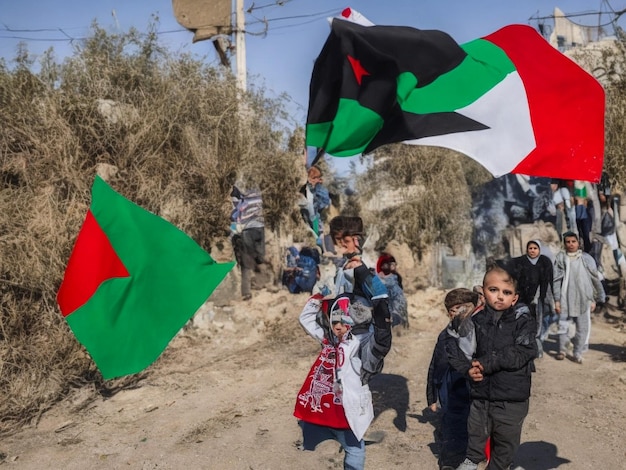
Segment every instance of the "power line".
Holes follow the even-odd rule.
[[[590,11],[568,14],[564,14],[558,18],[565,18],[569,19],[583,17],[588,16],[592,16],[600,18],[604,16],[612,16],[612,18],[605,23],[602,23],[597,25],[593,25],[590,27],[602,27],[612,25],[618,20],[620,16],[626,13],[626,8],[619,11],[615,11],[611,9],[611,11]],[[553,20],[556,18],[554,14],[550,15],[542,16],[533,16],[528,19],[530,20],[538,20],[536,21],[545,20]],[[580,25],[583,26],[588,26],[586,25]]]
[[[337,15],[342,9],[331,9],[308,14],[285,16],[270,18],[258,18],[253,15],[254,20],[246,22],[246,26],[252,26],[264,23],[265,29],[261,32],[244,31],[251,35],[267,35],[270,30],[276,30],[296,27],[316,21],[321,17],[329,15]],[[59,28],[39,28],[35,29],[19,28],[11,28],[4,23],[0,32],[15,33],[28,33],[32,34],[43,33],[59,32],[66,37],[40,37],[16,35],[0,35],[0,39],[8,39],[37,42],[70,42],[87,40],[90,36],[81,36],[75,37],[67,33],[66,30],[77,29],[86,29],[81,27]],[[561,16],[568,19],[592,16],[604,16],[613,15],[612,19],[607,22],[593,26],[601,27],[614,24],[626,11],[625,9],[618,11],[589,11],[567,14]],[[246,11],[250,14],[254,11],[272,7],[283,6],[293,0],[276,0],[275,2],[257,6],[253,5]],[[184,28],[170,30],[158,31],[154,34],[160,35],[189,32]],[[532,16],[528,21],[554,20],[556,16],[552,15]],[[270,27],[270,24],[285,21],[302,20],[309,19],[305,21],[298,21],[291,24]]]
[[[342,11],[342,9],[331,9],[324,11],[310,14],[287,16],[281,17],[261,20],[259,19],[255,22],[249,22],[249,24],[254,24],[260,22],[267,22],[288,20],[305,18],[318,17],[330,14],[336,14]]]
[[[80,41],[88,39],[89,36],[74,37],[67,33],[64,29],[80,29],[79,27],[67,28],[62,29],[58,28],[18,29],[11,28],[4,24],[0,31],[15,33],[29,33],[34,34],[41,33],[60,32],[65,36],[64,38],[54,37],[41,37],[14,35],[1,35],[0,39],[10,39],[37,42],[49,42]],[[289,25],[280,26],[273,29],[280,29],[299,26],[305,24],[316,21],[322,16],[330,14],[338,14],[342,9],[333,9],[309,14],[287,16],[265,19],[255,18],[255,20],[247,22],[247,25],[266,24],[265,32],[259,33],[244,31],[248,34],[255,35],[268,33],[270,23],[299,19],[310,18],[310,21],[300,22]],[[293,0],[278,0],[277,2],[257,7],[250,7],[254,10],[274,6],[280,6]],[[156,32],[157,35],[161,35],[184,32],[189,32],[184,28]]]
[[[86,38],[35,38],[16,36],[0,36],[0,39],[11,39],[27,41],[36,42],[69,42],[79,40],[88,39]]]
[[[253,11],[267,8],[276,7],[281,7],[293,0],[276,0],[276,1],[270,4],[263,5],[259,6],[255,6],[254,1],[252,4],[246,11],[247,13],[251,13]]]

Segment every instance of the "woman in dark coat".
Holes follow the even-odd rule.
[[[541,338],[542,330],[542,326],[547,329],[543,321],[544,316],[547,317],[552,314],[552,309],[550,305],[546,300],[548,289],[552,289],[553,273],[553,265],[550,259],[546,256],[541,254],[541,245],[539,240],[532,240],[527,243],[526,250],[526,254],[513,259],[514,268],[518,281],[519,302],[527,305],[536,319],[537,323],[537,342],[540,358],[543,354]]]

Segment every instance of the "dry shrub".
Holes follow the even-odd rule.
[[[76,48],[75,55],[58,65],[51,52],[45,55],[38,73],[32,72],[27,54],[22,50],[12,70],[0,62],[0,193],[0,394],[0,436],[31,420],[65,395],[72,386],[90,383],[101,393],[109,393],[137,380],[140,375],[105,383],[87,354],[71,333],[57,308],[56,295],[74,242],[90,202],[90,188],[97,171],[121,194],[178,226],[208,250],[228,235],[230,207],[229,194],[233,183],[242,172],[254,176],[263,192],[269,227],[278,227],[288,218],[296,197],[299,156],[285,148],[288,137],[280,125],[284,114],[282,100],[266,100],[262,90],[254,90],[239,99],[234,78],[223,70],[212,68],[188,55],[175,55],[161,48],[152,29],[142,36],[135,31],[111,36],[94,24],[94,35]]]
[[[386,146],[376,151],[373,165],[359,182],[359,194],[367,200],[373,197],[380,198],[383,190],[399,190],[403,193],[401,202],[374,212],[368,212],[362,215],[367,225],[376,227],[381,237],[378,243],[382,247],[392,240],[405,243],[419,256],[429,246],[435,243],[441,243],[451,247],[458,252],[470,241],[472,229],[470,187],[465,175],[482,175],[485,171],[466,157],[446,149],[397,144]]]
[[[605,142],[605,156],[604,169],[610,177],[611,182],[617,192],[623,192],[626,188],[626,153],[624,150],[626,147],[626,76],[618,82],[612,85],[606,89],[606,101],[607,107],[606,111],[605,130],[606,137]]]
[[[623,30],[619,29],[616,33],[618,39],[614,42],[607,42],[605,48],[595,49],[583,49],[579,51],[573,51],[572,58],[584,67],[598,79],[605,89],[605,141],[604,170],[608,175],[614,190],[622,193],[626,188],[624,184],[626,180],[626,154],[624,150],[626,143],[626,36]]]

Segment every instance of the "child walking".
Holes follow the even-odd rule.
[[[471,394],[472,400],[468,420],[468,444],[466,458],[456,470],[476,470],[480,462],[486,459],[485,444],[490,439],[491,456],[487,470],[509,469],[520,444],[522,425],[528,411],[531,386],[531,373],[535,370],[533,361],[538,352],[535,339],[536,323],[531,317],[528,307],[522,304],[516,306],[518,299],[517,282],[506,266],[494,263],[489,266],[483,280],[483,290],[486,302],[485,308],[472,317],[476,335],[476,350],[473,361],[467,367],[467,374],[471,380]]]
[[[313,450],[323,441],[330,439],[338,441],[345,452],[344,470],[363,470],[365,462],[365,445],[363,437],[374,416],[371,393],[368,384],[370,373],[380,362],[380,354],[386,355],[391,346],[391,320],[388,314],[382,315],[375,308],[372,320],[373,334],[365,338],[359,338],[351,332],[355,323],[353,318],[361,307],[352,294],[342,294],[332,300],[324,300],[319,293],[308,300],[300,316],[300,322],[306,332],[320,343],[322,348],[297,396],[294,414],[300,421],[303,433],[303,450]]]
[[[478,306],[479,297],[477,293],[464,288],[450,290],[444,301],[450,323],[439,335],[429,367],[426,392],[428,405],[432,412],[439,412],[441,416],[439,434],[439,469],[444,470],[454,470],[464,460],[467,446],[467,420],[471,403],[469,378],[454,369],[449,358],[450,356],[459,358],[465,364],[471,360],[475,347],[475,338],[471,316]]]

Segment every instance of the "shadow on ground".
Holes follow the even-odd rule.
[[[408,414],[409,417],[416,419],[421,423],[428,423],[432,425],[433,429],[433,441],[427,445],[434,456],[438,458],[439,456],[441,436],[440,433],[440,429],[441,417],[439,413],[434,413],[428,406],[422,410],[422,414]]]
[[[396,413],[393,423],[399,431],[405,432],[407,427],[406,418],[409,405],[409,392],[406,378],[399,375],[381,373],[372,378],[369,384],[373,397],[374,410],[375,418],[388,409],[393,409]]]
[[[606,354],[610,357],[612,361],[617,362],[626,362],[626,348],[615,345],[609,344],[593,344],[593,343],[589,345],[590,350],[598,351]]]
[[[517,452],[513,468],[520,467],[527,470],[545,470],[556,469],[562,464],[569,463],[570,460],[557,456],[558,452],[557,446],[551,443],[543,441],[534,441],[532,442],[525,442],[521,444]]]

